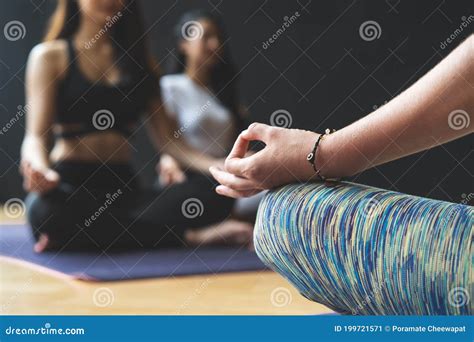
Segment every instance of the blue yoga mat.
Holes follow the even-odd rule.
[[[84,252],[47,252],[38,254],[33,251],[33,240],[27,226],[17,225],[2,225],[0,229],[0,258],[6,258],[13,261],[26,264],[58,276],[64,276],[75,279],[97,281],[111,281],[199,274],[211,274],[242,271],[261,270],[266,269],[254,252],[249,251],[244,247],[240,248],[226,247],[200,247],[196,249],[189,249],[185,248],[177,249],[145,250],[105,254]]]

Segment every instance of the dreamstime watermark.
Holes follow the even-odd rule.
[[[282,35],[284,34],[287,29],[289,29],[292,24],[297,21],[297,20],[300,16],[300,12],[296,11],[290,16],[286,16],[283,18],[284,22],[283,23],[266,41],[262,42],[262,48],[266,50],[267,49]]]
[[[472,199],[474,199],[474,193],[470,193],[468,194],[462,193],[461,196],[462,199],[460,203],[465,205],[469,204]]]
[[[112,112],[106,109],[101,109],[97,111],[93,115],[92,119],[92,123],[95,128],[99,130],[105,130],[113,127],[115,123],[115,118]]]
[[[469,15],[469,17],[463,16],[461,18],[462,21],[458,28],[453,31],[444,41],[440,42],[440,49],[444,49],[458,37],[474,20],[474,16],[473,15]]]
[[[464,110],[459,109],[451,112],[448,116],[448,124],[451,129],[455,130],[459,130],[464,129],[469,127],[470,123],[470,115]]]
[[[470,300],[470,296],[468,291],[466,288],[462,287],[455,287],[450,290],[448,296],[448,301],[451,306],[458,308],[464,306],[468,304]]]
[[[187,198],[182,204],[181,209],[182,213],[185,217],[189,219],[193,219],[197,217],[202,215],[204,211],[204,206],[202,202],[197,198]]]
[[[381,27],[378,23],[378,22],[371,20],[362,23],[359,28],[359,34],[362,39],[366,41],[373,41],[380,38],[382,31]]]
[[[181,29],[181,34],[184,39],[188,41],[192,41],[197,40],[202,38],[204,31],[203,26],[197,21],[192,20],[185,23],[183,25]]]
[[[26,113],[29,109],[29,105],[21,106],[23,105],[18,105],[16,114],[0,129],[0,135],[3,135],[7,133],[9,129],[13,127],[20,119],[26,115]]]
[[[372,287],[372,291],[364,297],[363,297],[362,301],[358,301],[358,305],[350,311],[352,315],[357,315],[360,313],[367,314],[367,312],[363,313],[362,311],[373,303],[376,303],[380,301],[376,298],[382,295],[383,290],[389,287],[390,282],[389,278],[385,278],[379,282],[373,282],[374,286]],[[416,256],[414,254],[410,254],[409,256],[405,258],[399,267],[400,270],[403,270],[412,268],[416,260]]]
[[[357,307],[356,307],[351,310],[351,314],[353,315],[357,315],[366,307],[372,303],[375,299],[377,295],[381,293],[386,283],[382,282],[375,286],[370,294],[364,297],[364,299],[358,303]]]
[[[31,327],[23,328],[19,328],[10,326],[5,329],[5,334],[8,335],[85,335],[85,328],[53,328],[50,323],[45,323],[43,327],[35,328],[29,328]]]
[[[454,206],[449,208],[447,212],[442,216],[441,221],[443,225],[445,224],[449,224],[449,223],[453,224],[455,223],[458,216],[466,214],[466,213],[466,209],[462,206],[465,205],[469,205],[470,201],[474,198],[474,193],[470,193],[468,194],[462,193],[461,196],[461,200],[459,204],[455,204]],[[467,211],[469,214],[470,212],[471,211]]]
[[[105,307],[113,305],[115,298],[113,291],[110,288],[106,287],[100,287],[95,290],[93,294],[93,298],[92,298],[94,305],[98,306],[99,307]]]
[[[183,311],[187,309],[192,301],[197,297],[201,295],[209,286],[212,282],[213,281],[209,278],[208,278],[199,285],[196,289],[194,289],[193,293],[188,296],[184,302],[180,306],[177,312],[178,315],[182,315]]]
[[[455,204],[454,206],[450,207],[441,219],[441,223],[444,225],[449,223],[454,224],[458,216],[463,214],[464,212],[463,206],[458,204],[457,205]]]
[[[106,198],[103,204],[89,217],[85,219],[84,224],[87,228],[88,227],[104,212],[122,195],[122,191],[123,190],[119,189],[117,191],[111,194],[109,193],[106,194]]]
[[[288,289],[284,287],[277,287],[272,291],[270,296],[270,300],[273,306],[278,307],[284,307],[292,303],[292,295],[289,289]]]
[[[90,49],[103,35],[107,33],[112,26],[117,22],[119,21],[122,16],[122,12],[119,11],[114,15],[112,17],[108,16],[106,19],[106,23],[104,25],[90,40],[83,44],[86,49]]]
[[[17,198],[11,198],[4,203],[3,211],[5,215],[6,216],[10,218],[15,219],[21,217],[25,214],[26,208],[25,204],[21,199]]]
[[[24,24],[20,21],[16,20],[12,20],[5,24],[4,29],[4,35],[7,40],[12,41],[17,41],[24,38],[26,35],[26,28]]]
[[[387,100],[382,103],[383,104],[378,105],[376,104],[371,107],[373,108],[371,109],[376,110],[382,107],[389,102]]]
[[[292,116],[289,111],[288,111],[284,109],[279,109],[275,111],[270,115],[270,124],[273,126],[285,128],[290,128],[291,126],[293,121]]]
[[[201,106],[198,112],[192,119],[187,121],[183,124],[181,126],[179,129],[174,131],[173,136],[177,139],[186,132],[186,131],[194,122],[198,120],[200,116],[208,110],[211,104],[209,100],[205,103],[205,104]]]

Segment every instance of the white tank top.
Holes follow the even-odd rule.
[[[173,134],[175,138],[182,138],[193,147],[216,158],[222,158],[227,156],[231,149],[236,136],[235,133],[234,121],[231,113],[216,97],[204,88],[198,85],[185,74],[164,75],[160,80],[161,93],[164,106],[168,114],[177,120],[178,128]]]

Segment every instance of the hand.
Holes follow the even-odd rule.
[[[314,171],[311,165],[307,162],[306,157],[313,147],[315,142],[319,135],[313,132],[303,130],[274,127],[259,123],[253,123],[239,135],[225,163],[225,168],[211,167],[210,172],[220,184],[216,189],[217,193],[234,198],[251,196],[263,190],[292,182],[299,182],[309,179],[314,176]],[[250,156],[245,156],[250,142],[254,140],[262,141],[266,145],[264,149]]]
[[[28,192],[32,192],[45,193],[53,189],[58,186],[60,179],[59,174],[55,171],[47,167],[40,167],[33,165],[30,161],[22,160],[20,167],[20,172],[23,176],[24,180],[23,183],[24,190]]]
[[[219,169],[224,169],[225,167],[225,163],[226,159],[224,158],[220,159],[216,159],[216,160],[211,166],[211,167],[215,167]]]
[[[159,162],[156,167],[157,172],[159,175],[159,181],[162,186],[166,186],[174,184],[183,182],[186,180],[186,176],[176,160],[168,154],[163,154],[161,157]]]

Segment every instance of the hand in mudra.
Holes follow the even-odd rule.
[[[257,123],[253,123],[239,135],[225,163],[224,169],[217,167],[211,167],[210,172],[220,184],[216,189],[219,194],[234,198],[251,196],[263,190],[292,182],[306,180],[315,174],[311,166],[306,160],[307,155],[319,135],[313,132],[297,129],[288,129]],[[266,145],[261,151],[245,157],[250,141],[262,141]]]

